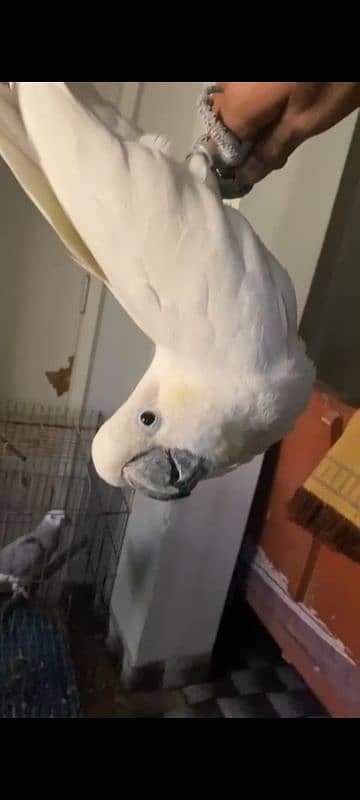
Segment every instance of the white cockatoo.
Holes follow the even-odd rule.
[[[164,136],[147,136],[128,125],[112,107],[104,105],[93,92],[81,101],[65,82],[18,82],[0,91],[0,152],[14,174],[80,265],[102,280],[133,320],[155,344],[155,354],[150,367],[129,399],[98,433],[93,443],[93,457],[97,473],[111,486],[129,485],[156,499],[170,500],[188,496],[200,480],[220,476],[262,453],[288,433],[308,403],[314,379],[314,369],[298,336],[296,296],[289,276],[257,236],[240,212],[223,203],[217,179],[205,157],[198,153],[184,163],[177,163]]]

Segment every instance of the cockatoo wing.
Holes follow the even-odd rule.
[[[291,359],[302,349],[298,334],[298,318],[297,301],[294,287],[289,275],[273,255],[260,240],[249,224],[235,209],[228,207],[226,213],[238,242],[244,267],[244,274],[240,292],[235,302],[228,307],[233,310],[233,350],[238,352],[245,347],[248,355],[248,365],[252,365],[253,371],[263,372],[280,361]]]
[[[36,151],[30,142],[23,123],[16,93],[16,84],[13,82],[7,85],[0,85],[0,153],[25,191],[49,223],[55,230],[74,260],[88,272],[105,281],[105,275],[84,243],[61,206],[42,170]],[[146,143],[147,138],[140,129],[123,118],[115,106],[103,99],[91,83],[72,82],[67,85],[84,106],[101,121],[114,136],[134,141],[142,136]]]
[[[4,86],[0,86],[0,154],[8,165],[22,187],[32,201],[55,231],[75,261],[86,270],[100,279],[105,280],[104,273],[83,241],[58,200],[41,168],[36,151],[29,141],[22,119],[15,92]]]
[[[0,552],[0,574],[15,577],[20,579],[27,577],[36,571],[38,567],[39,560],[43,559],[43,554],[36,540],[28,537],[24,537],[10,544]]]
[[[235,322],[235,302],[241,287],[243,270],[236,240],[219,198],[183,165],[178,165],[159,150],[141,142],[122,142],[78,102],[63,83],[39,83],[21,82],[17,86],[21,110],[27,132],[36,150],[43,170],[55,194],[81,237],[104,272],[112,292],[141,329],[157,343],[193,354],[229,344],[227,318],[231,315],[230,328]]]
[[[63,212],[103,273],[111,291],[142,330],[157,343],[192,357],[230,358],[229,346],[236,365],[266,366],[284,356],[289,348],[289,324],[294,327],[293,309],[294,300],[290,281],[239,213],[223,206],[218,195],[188,170],[165,155],[162,139],[156,147],[156,136],[130,141],[121,140],[121,130],[95,112],[96,102],[90,112],[74,97],[64,83],[21,82],[17,88],[25,130],[31,141],[42,170]]]

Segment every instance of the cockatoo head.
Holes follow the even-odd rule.
[[[229,447],[228,432],[234,412],[233,403],[234,398],[227,384],[225,392],[220,373],[214,373],[209,392],[209,372],[190,362],[176,364],[176,355],[158,352],[150,368],[130,398],[100,430],[93,443],[93,458],[96,471],[105,482],[116,487],[127,484],[155,499],[172,500],[187,497],[201,480],[216,476],[232,467],[232,458],[239,444],[234,435],[235,427],[231,426],[233,447]],[[225,400],[231,397],[230,404]]]
[[[250,461],[280,440],[289,431],[306,403],[314,373],[313,366],[305,357],[304,348],[300,348],[304,361],[299,360],[300,370],[294,363],[292,369],[285,363],[269,372],[265,377],[247,370],[228,369],[228,363],[208,357],[201,362],[172,351],[158,348],[151,366],[129,399],[100,430],[93,443],[93,459],[96,470],[103,480],[114,487],[129,485],[152,498],[160,500],[173,500],[188,497],[200,481],[221,476]]]

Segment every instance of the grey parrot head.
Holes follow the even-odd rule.
[[[59,510],[55,509],[49,511],[45,516],[42,521],[43,524],[52,528],[61,528],[66,527],[71,524],[71,519],[64,510]]]

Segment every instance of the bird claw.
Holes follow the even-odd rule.
[[[207,137],[202,136],[194,145],[188,159],[197,154],[204,156],[207,160],[211,170],[216,177],[220,190],[221,196],[223,200],[232,200],[241,199],[251,191],[252,187],[243,185],[238,182],[235,169],[227,166],[221,156],[220,152],[210,145]],[[244,159],[251,147],[248,143],[244,143]]]

